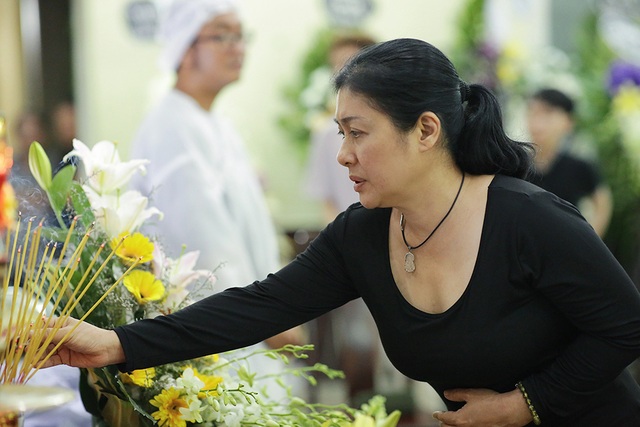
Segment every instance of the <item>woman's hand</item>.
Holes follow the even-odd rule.
[[[505,393],[499,393],[486,389],[456,389],[445,391],[445,396],[448,400],[467,403],[457,411],[435,412],[432,416],[440,422],[441,427],[467,426],[480,427],[521,427],[530,423],[533,418],[521,393],[518,389]]]
[[[84,368],[92,368],[125,362],[124,353],[118,337],[114,331],[105,330],[69,317],[62,327],[55,334],[50,347],[51,349],[67,335],[72,329],[76,327],[57,350],[45,363],[42,367],[49,367],[64,364],[75,367]]]

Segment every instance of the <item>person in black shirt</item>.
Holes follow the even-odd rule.
[[[610,220],[612,211],[612,200],[610,190],[604,181],[595,163],[572,154],[568,145],[574,128],[574,101],[558,89],[546,88],[535,92],[527,106],[527,124],[533,142],[538,150],[535,159],[535,172],[530,178],[531,182],[553,193],[576,206],[589,221],[600,236],[604,236]]]
[[[329,224],[303,253],[281,270],[245,287],[229,289],[167,316],[144,320],[108,331],[72,320],[54,336],[54,343],[74,327],[78,327],[47,363],[91,368],[115,363],[122,372],[246,346],[319,316],[354,299],[362,298],[375,319],[385,351],[395,366],[408,377],[430,383],[447,404],[447,411],[433,413],[441,426],[632,426],[640,420],[640,388],[625,368],[640,355],[640,293],[596,233],[572,204],[524,180],[532,163],[532,146],[506,137],[496,96],[483,86],[462,81],[450,61],[433,45],[416,39],[398,39],[364,48],[334,76],[337,93],[336,122],[344,140],[337,159],[347,169],[360,199]]]

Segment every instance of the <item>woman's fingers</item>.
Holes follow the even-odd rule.
[[[443,412],[441,411],[437,411],[432,414],[433,418],[440,422],[440,427],[455,427],[457,422],[458,414],[454,411],[447,411]]]

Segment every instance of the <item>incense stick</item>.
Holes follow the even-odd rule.
[[[63,327],[74,312],[80,312],[80,321],[84,321],[122,281],[127,274],[140,264],[140,259],[128,267],[88,310],[84,311],[80,306],[80,302],[107,266],[126,237],[122,238],[104,259],[100,260],[105,244],[99,245],[79,278],[73,281],[90,238],[93,225],[89,226],[73,250],[71,255],[66,254],[76,230],[77,216],[71,223],[61,250],[56,257],[56,251],[60,246],[56,243],[47,243],[40,255],[42,221],[32,231],[33,219],[28,220],[25,236],[20,240],[20,221],[19,219],[11,237],[9,232],[6,239],[10,255],[5,267],[0,298],[0,383],[23,383],[29,380],[58,350],[80,323],[71,328],[53,348],[49,349],[56,333]]]

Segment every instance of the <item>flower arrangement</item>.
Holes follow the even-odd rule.
[[[137,173],[144,173],[146,160],[121,161],[115,144],[103,140],[91,148],[74,139],[74,149],[63,158],[67,164],[53,176],[48,156],[36,141],[30,146],[29,165],[35,179],[47,196],[57,219],[57,226],[47,226],[30,219],[25,233],[18,226],[13,234],[9,270],[0,296],[3,314],[9,309],[9,319],[1,322],[0,372],[5,374],[1,382],[25,382],[56,349],[49,350],[50,334],[43,333],[46,326],[55,330],[67,316],[74,316],[101,327],[109,328],[173,312],[190,304],[197,296],[198,289],[215,283],[214,272],[194,269],[199,253],[184,251],[178,259],[167,258],[159,244],[139,231],[141,225],[151,218],[161,218],[162,213],[149,205],[148,200],[138,192],[126,189],[130,178]],[[324,365],[292,367],[289,360],[306,358],[313,346],[288,346],[274,350],[257,350],[252,353],[230,352],[122,374],[114,367],[82,370],[84,380],[80,386],[85,406],[94,416],[96,425],[108,425],[185,427],[194,425],[217,426],[396,426],[400,416],[398,410],[387,415],[384,397],[377,396],[358,409],[342,405],[329,406],[305,401],[292,395],[285,382],[286,375],[301,377],[314,384],[316,372],[334,378],[344,375]],[[290,395],[285,401],[274,401],[260,386],[269,376],[259,376],[248,368],[247,360],[255,357],[268,357],[284,361],[283,370],[275,379]],[[12,283],[22,283],[21,291],[9,292]],[[47,321],[49,314],[57,315],[57,321]]]
[[[614,206],[612,217],[605,241],[616,257],[637,282],[638,251],[640,247],[640,220],[637,213],[640,201],[640,176],[639,172],[640,146],[640,135],[637,122],[638,110],[638,54],[637,45],[629,44],[627,36],[621,43],[630,51],[635,51],[636,62],[631,61],[634,55],[628,55],[616,40],[611,39],[612,32],[618,40],[623,33],[610,19],[614,10],[616,16],[626,16],[631,32],[639,32],[636,8],[627,9],[628,3],[615,0],[598,3],[585,18],[577,39],[576,65],[578,78],[584,90],[583,105],[578,125],[582,131],[592,136],[596,144],[604,175],[613,193]],[[607,27],[612,31],[602,31]]]
[[[608,90],[612,98],[611,105],[611,109],[613,116],[618,123],[621,135],[621,140],[626,150],[639,168],[640,166],[640,66],[618,60],[612,63],[608,75]]]

